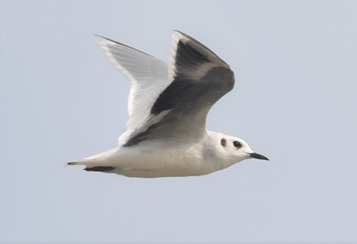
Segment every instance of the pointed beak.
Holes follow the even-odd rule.
[[[254,152],[249,154],[251,158],[259,159],[264,160],[268,160],[268,161],[270,160],[266,157],[260,154]]]

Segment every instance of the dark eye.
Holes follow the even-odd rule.
[[[238,141],[234,141],[233,144],[236,148],[241,148],[242,146],[242,144]]]

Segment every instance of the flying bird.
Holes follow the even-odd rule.
[[[237,137],[217,132],[206,130],[206,118],[211,107],[222,97],[233,89],[235,81],[233,72],[227,64],[208,48],[193,38],[179,31],[174,31],[168,63],[167,63],[145,53],[107,38],[99,36],[99,45],[113,65],[127,77],[131,83],[128,105],[129,118],[127,124],[127,129],[119,138],[119,145],[113,149],[87,158],[70,162],[66,165],[85,165],[85,171],[112,173],[130,177],[142,177],[146,178],[161,177],[195,176],[208,174],[228,167],[243,160],[251,158],[269,160],[268,158],[253,151],[245,141]]]

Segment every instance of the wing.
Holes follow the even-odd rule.
[[[130,146],[135,145],[145,140],[186,139],[201,139],[206,133],[206,118],[210,109],[220,98],[234,88],[234,74],[228,65],[210,50],[202,44],[194,39],[180,32],[176,31],[173,37],[169,64],[168,79],[170,84],[155,97],[155,101],[150,109],[150,114],[147,121],[142,127],[131,134],[121,146]]]
[[[128,105],[129,119],[127,123],[127,131],[120,136],[119,140],[119,144],[124,144],[135,131],[142,129],[143,125],[147,124],[150,117],[150,110],[159,94],[167,87],[170,82],[168,78],[168,64],[143,52],[137,50],[123,44],[114,41],[104,37],[98,36],[101,39],[97,42],[113,65],[129,79],[131,83]]]

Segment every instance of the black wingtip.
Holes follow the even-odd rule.
[[[88,169],[88,167],[83,170],[89,171],[98,172],[106,172],[113,171],[115,168],[111,166],[97,166],[93,167],[89,167]]]

